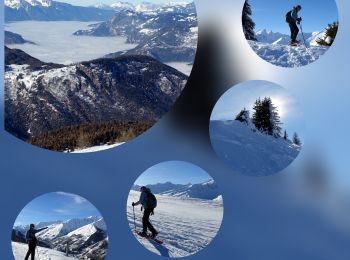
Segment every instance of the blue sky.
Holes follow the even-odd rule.
[[[304,32],[311,32],[320,31],[325,28],[328,24],[338,20],[337,6],[334,0],[250,0],[253,14],[252,18],[256,24],[255,31],[262,29],[266,29],[274,31],[274,32],[289,33],[289,27],[285,20],[285,14],[294,6],[299,4],[303,7],[299,14],[303,19],[303,28]]]
[[[74,5],[85,6],[93,5],[97,3],[111,4],[114,3],[118,2],[120,0],[57,0],[60,2],[64,2],[69,3]],[[129,2],[135,4],[137,4],[143,2],[159,3],[176,2],[190,2],[192,1],[184,0],[148,0],[144,1],[138,0],[121,0],[124,2]]]
[[[68,193],[58,192],[50,193],[40,196],[36,198],[26,205],[20,213],[15,222],[15,225],[24,225],[32,223],[37,224],[35,223],[46,221],[53,221],[60,220],[65,221],[74,218],[83,218],[91,216],[100,216],[100,214],[96,208],[89,202],[85,199],[77,195],[72,194]]]
[[[273,104],[276,106],[283,124],[282,128],[287,130],[290,138],[291,138],[294,132],[297,132],[301,139],[303,140],[305,129],[303,114],[300,109],[300,107],[296,100],[283,88],[275,84],[264,81],[247,81],[235,86],[227,91],[218,101],[214,108],[211,116],[211,120],[233,120],[238,113],[244,108],[248,109],[252,115],[252,108],[256,99],[267,97],[271,97]]]
[[[144,185],[160,183],[171,182],[175,184],[195,184],[205,182],[212,178],[209,174],[199,167],[190,163],[179,161],[168,161],[156,165],[146,170],[134,183],[141,186]]]

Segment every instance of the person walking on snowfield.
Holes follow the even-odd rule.
[[[150,215],[154,215],[154,210],[157,206],[157,202],[156,198],[149,188],[142,186],[140,189],[141,193],[140,196],[139,201],[135,202],[132,203],[133,208],[134,207],[140,204],[142,205],[141,210],[144,209],[144,213],[142,219],[143,229],[142,233],[139,234],[142,236],[147,237],[147,229],[149,229],[152,234],[151,237],[154,238],[158,235],[158,233],[149,220],[150,216]]]
[[[286,15],[286,21],[289,25],[291,34],[291,39],[290,44],[293,45],[299,44],[299,41],[297,40],[298,32],[299,34],[299,29],[297,25],[298,23],[299,25],[303,18],[299,17],[298,18],[298,14],[301,10],[303,8],[299,5],[295,6],[294,6],[292,10],[289,11]]]
[[[26,239],[28,243],[28,247],[29,247],[26,255],[25,260],[28,260],[29,256],[31,256],[31,260],[34,260],[35,258],[35,252],[37,244],[38,241],[35,234],[43,230],[47,229],[47,227],[39,229],[35,229],[35,225],[34,224],[30,224],[30,228],[27,232],[26,235]]]

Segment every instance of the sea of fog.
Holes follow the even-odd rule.
[[[171,67],[172,67],[188,76],[192,73],[191,72],[193,65],[188,63],[189,62],[167,62],[166,64]]]
[[[49,22],[25,21],[23,22],[19,22],[9,23],[5,25],[6,30],[20,34],[23,38],[37,44],[17,44],[9,45],[10,48],[17,48],[22,50],[34,57],[46,62],[52,62],[62,64],[67,64],[95,59],[110,53],[128,50],[137,46],[134,44],[126,44],[126,37],[104,37],[82,36],[74,36],[73,33],[82,29],[89,29],[88,25],[95,23],[93,22],[83,22],[71,21]]]

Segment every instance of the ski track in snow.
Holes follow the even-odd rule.
[[[158,238],[164,241],[162,245],[135,235],[138,241],[149,250],[159,255],[170,257],[184,257],[196,253],[207,246],[217,234],[221,224],[223,216],[223,206],[222,201],[217,201],[194,199],[187,199],[168,196],[156,195],[159,204],[155,210],[155,215],[150,218],[151,222],[159,233]],[[130,191],[128,199],[127,214],[130,227],[134,233],[133,211],[130,203],[138,201],[140,192],[134,191]],[[142,230],[142,213],[139,206],[135,208],[137,230]]]
[[[40,259],[41,260],[78,260],[77,258],[64,256],[64,253],[50,249],[41,247],[37,247],[38,251],[37,250],[36,253],[36,258]],[[16,260],[20,260],[24,259],[28,249],[28,245],[23,243],[12,242],[13,253]],[[37,252],[39,252],[39,257],[37,253]]]
[[[252,49],[263,59],[275,65],[285,67],[298,67],[307,65],[315,61],[321,57],[329,48],[325,46],[309,46],[306,48],[301,41],[301,45],[296,47],[290,46],[289,45],[275,44],[264,43],[252,41],[248,41]]]
[[[228,161],[235,171],[245,175],[254,176],[264,176],[276,173],[287,167],[298,155],[301,148],[296,146],[289,141],[286,141],[282,138],[277,138],[258,132],[254,132],[244,124],[237,121],[214,121],[216,120],[210,122],[210,133],[211,141],[216,152],[220,158],[224,158]]]

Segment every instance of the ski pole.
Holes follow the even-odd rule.
[[[133,211],[134,223],[135,233],[136,231],[136,220],[134,207],[133,205]]]
[[[308,48],[306,44],[306,42],[303,30],[302,26],[302,22],[300,22],[300,27],[303,39],[304,43],[304,45],[307,49]]]

